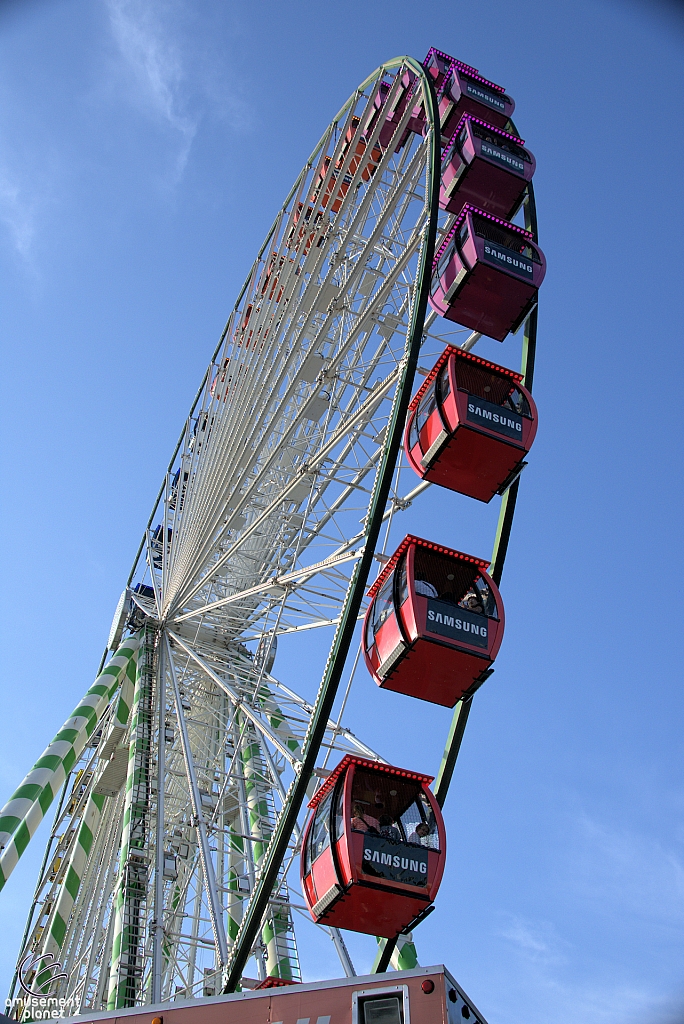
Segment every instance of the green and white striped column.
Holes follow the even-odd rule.
[[[396,970],[410,970],[418,966],[417,952],[412,939],[412,933],[402,934],[398,936],[395,948],[390,959],[391,966]],[[376,937],[378,944],[378,951],[372,968],[370,973],[375,973],[388,939]]]
[[[247,726],[241,748],[241,755],[250,829],[250,834],[255,838],[252,844],[254,864],[257,873],[261,865],[271,836],[272,825],[265,776],[265,768],[260,746],[254,729]],[[297,970],[296,959],[293,963],[291,947],[293,929],[289,908],[271,908],[262,927],[262,937],[266,950],[266,975],[292,980]],[[298,744],[290,732],[289,747],[292,742],[298,748]],[[284,720],[278,727],[284,726]]]
[[[153,633],[146,627],[139,655],[134,690],[130,734],[128,767],[126,784],[118,879],[114,899],[114,924],[108,995],[108,1010],[134,1005],[135,993],[130,991],[136,977],[131,970],[130,957],[136,958],[140,935],[140,906],[147,894],[147,881],[140,874],[147,871],[145,849],[149,803],[149,763],[151,748]]]
[[[135,674],[135,664],[140,641],[137,634],[124,641],[75,710],[0,813],[0,889],[2,889],[71,769],[79,759],[89,738],[95,730],[101,717],[120,683],[122,676]]]
[[[242,918],[242,905],[243,897],[239,885],[240,869],[244,861],[245,854],[244,847],[244,841],[241,835],[236,834],[240,829],[239,817],[235,816],[230,823],[229,846],[229,859],[227,879],[228,896],[227,909],[227,935],[229,948],[232,945],[237,935]]]
[[[82,881],[83,875],[93,842],[98,832],[105,802],[108,798],[104,795],[91,794],[86,805],[76,841],[69,860],[59,894],[50,919],[42,953],[57,956],[63,945],[71,913]],[[133,700],[134,686],[133,671],[124,675],[113,716],[112,725],[119,728],[127,728]]]
[[[72,850],[59,894],[51,918],[42,951],[44,955],[50,953],[56,957],[62,948],[71,914],[82,880],[88,857],[99,828],[105,802],[108,798],[103,795],[91,794],[86,805],[76,841]],[[49,977],[46,992],[51,980]]]

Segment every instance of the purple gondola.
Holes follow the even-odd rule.
[[[484,78],[474,69],[455,61],[443,82],[438,98],[442,138],[450,139],[463,114],[470,113],[498,127],[504,128],[514,111],[515,103],[502,87]]]
[[[509,221],[522,202],[528,182],[532,179],[536,165],[534,157],[530,151],[524,148],[523,140],[465,112],[442,156],[442,180],[440,192],[440,207],[453,214],[459,214],[466,202]]]
[[[455,58],[433,47],[431,47],[422,63],[425,69],[432,79],[436,90],[440,89],[453,64],[458,63]]]
[[[528,231],[466,203],[444,240],[433,261],[430,304],[441,316],[500,341],[511,331],[516,331],[536,303],[538,289],[543,280],[546,266],[544,256]]]

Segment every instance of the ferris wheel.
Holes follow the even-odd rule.
[[[475,70],[433,48],[423,63],[406,56],[387,62],[360,85],[327,128],[286,198],[247,277],[185,421],[121,597],[96,682],[0,814],[0,887],[4,884],[55,797],[57,808],[17,964],[16,981],[27,991],[65,998],[73,1014],[220,994],[243,986],[301,981],[297,932],[315,926],[334,943],[345,975],[356,974],[342,933],[347,927],[378,935],[377,971],[416,965],[412,931],[430,910],[444,865],[445,839],[440,815],[473,697],[490,672],[503,635],[503,605],[498,592],[522,471],[537,425],[531,390],[536,344],[536,293],[544,273],[531,182],[535,160],[514,131],[510,96]],[[369,671],[379,685],[454,709],[438,780],[394,768],[345,726],[345,710],[353,681]],[[409,535],[395,552],[387,549],[395,520],[431,485],[502,503],[491,564]],[[332,640],[318,667],[319,691],[311,701],[278,669],[278,643],[306,652],[307,672],[315,655],[312,630]],[[488,362],[471,352],[482,334],[499,339],[523,326],[522,372]],[[374,882],[353,862],[352,844],[383,865],[383,844],[399,843],[422,881],[374,868]],[[368,910],[371,891],[388,914]],[[323,848],[329,852],[330,880],[323,880]]]

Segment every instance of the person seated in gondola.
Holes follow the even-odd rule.
[[[485,613],[482,597],[474,588],[471,588],[458,603],[460,607],[471,611],[477,614],[484,615]]]
[[[398,828],[393,823],[391,816],[385,813],[380,816],[379,821],[379,832],[381,836],[391,841],[397,843],[401,841],[401,834]]]
[[[430,828],[427,822],[422,821],[417,824],[415,829],[409,836],[407,841],[410,844],[425,846],[429,845]]]
[[[378,819],[366,814],[363,808],[359,803],[355,803],[353,807],[353,815],[351,821],[352,830],[364,832],[369,832],[372,834],[378,834],[378,827],[379,823]]]

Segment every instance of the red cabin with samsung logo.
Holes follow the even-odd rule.
[[[449,345],[442,354],[410,404],[404,443],[408,462],[421,478],[484,502],[505,491],[521,472],[537,431],[537,409],[531,394],[522,384],[522,375]]]
[[[466,202],[509,221],[522,202],[528,183],[532,178],[536,167],[534,156],[523,146],[525,141],[466,112],[461,119],[442,156],[442,178],[440,192],[440,208],[454,214],[460,213]]]
[[[441,812],[429,785],[433,778],[353,755],[346,755],[308,804],[314,810],[304,829],[301,860],[302,892],[315,923],[391,938],[409,928],[430,911],[442,878],[446,854],[446,838]]]
[[[365,662],[372,676],[381,687],[451,708],[458,700],[473,693],[485,680],[501,645],[504,629],[504,608],[497,586],[486,572],[488,562],[408,534],[368,592],[371,599],[364,621],[362,639]]]
[[[464,113],[470,113],[485,120],[494,125],[504,128],[511,117],[515,107],[513,99],[507,95],[502,87],[484,78],[474,69],[458,61],[454,61],[445,78],[438,95],[438,101],[442,138],[450,139],[458,122]]]
[[[536,303],[538,290],[545,276],[545,258],[528,231],[466,203],[442,243],[433,261],[430,304],[441,316],[501,342],[510,331],[516,331]]]

